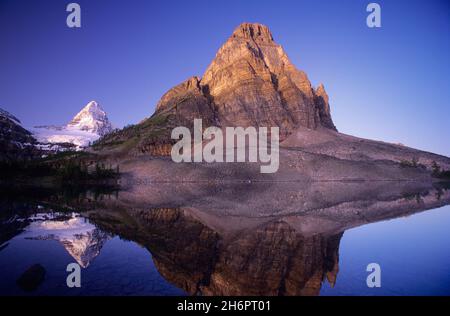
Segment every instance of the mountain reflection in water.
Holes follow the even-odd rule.
[[[31,221],[30,225],[25,228],[25,232],[21,235],[25,238],[32,240],[55,240],[61,243],[67,251],[76,261],[82,268],[87,268],[92,260],[99,254],[101,249],[110,236],[104,232],[100,230],[86,219],[77,214],[39,213],[37,215],[26,219],[27,221]]]
[[[0,237],[0,265],[8,266],[8,259],[1,255],[15,239],[44,242],[55,241],[62,245],[67,253],[87,271],[102,253],[104,246],[116,236],[144,247],[151,254],[148,258],[165,281],[191,295],[319,295],[325,280],[332,286],[339,281],[339,245],[345,230],[362,225],[409,215],[450,204],[450,191],[445,188],[410,182],[392,183],[303,183],[238,183],[218,185],[208,184],[186,184],[130,185],[123,191],[100,195],[85,193],[75,199],[54,195],[2,202]],[[162,292],[120,291],[111,294],[166,294]],[[99,293],[110,294],[106,285],[103,291],[99,287]],[[14,252],[24,252],[23,248],[15,247]],[[2,288],[2,294],[9,294],[8,289]],[[3,270],[0,274],[9,273]]]

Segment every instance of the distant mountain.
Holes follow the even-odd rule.
[[[90,101],[66,126],[37,126],[31,129],[35,135],[39,142],[46,144],[73,144],[78,149],[86,147],[101,137],[111,132],[113,127],[109,121],[106,113],[96,101]]]
[[[67,125],[67,129],[75,129],[90,132],[96,134],[100,136],[104,136],[112,131],[112,126],[109,121],[106,113],[97,102],[91,100]]]
[[[20,120],[8,112],[0,108],[0,161],[23,159],[28,159],[34,157],[36,153],[34,145],[36,144],[36,140],[31,133],[22,126]]]

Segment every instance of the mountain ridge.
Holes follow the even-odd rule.
[[[201,78],[193,76],[167,91],[158,102],[154,114],[138,124],[126,128],[101,139],[94,150],[107,147],[107,150],[121,147],[132,154],[148,154],[160,156],[170,155],[170,148],[173,143],[170,136],[171,129],[177,126],[192,128],[194,118],[202,118],[204,128],[212,125],[221,127],[230,126],[254,127],[265,126],[278,126],[280,130],[280,139],[284,141],[298,126],[316,129],[320,127],[337,130],[332,120],[328,98],[323,85],[314,90],[305,73],[299,70],[292,64],[281,46],[276,43],[268,27],[257,23],[243,23],[235,29],[233,33],[221,47]]]
[[[336,130],[332,120],[326,92],[323,85],[314,90],[305,73],[297,69],[291,62],[281,46],[276,44],[270,31],[266,26],[260,24],[242,23],[221,47],[201,78],[194,76],[166,92],[158,103],[156,109],[156,113],[169,110],[174,107],[177,103],[186,99],[195,99],[196,104],[202,104],[202,107],[193,111],[202,110],[200,116],[207,121],[213,121],[222,126],[279,126],[282,140],[297,127],[302,126],[314,129],[320,126]]]
[[[306,74],[293,65],[281,46],[276,43],[268,27],[258,23],[243,23],[234,30],[232,34],[221,47],[201,78],[194,76],[167,91],[160,99],[152,116],[139,123],[114,132],[104,137],[93,146],[92,151],[103,157],[117,162],[124,161],[125,165],[122,169],[130,179],[151,179],[155,181],[196,181],[200,179],[233,180],[295,181],[300,179],[315,181],[407,180],[432,181],[433,166],[437,164],[443,169],[450,170],[450,158],[398,145],[355,137],[339,133],[332,119],[329,97],[323,84],[313,87]],[[171,148],[175,141],[171,139],[171,130],[179,125],[193,129],[193,119],[202,119],[204,128],[215,126],[221,128],[239,126],[243,127],[278,126],[280,131],[280,170],[274,175],[262,175],[257,172],[259,164],[222,164],[218,163],[204,164],[176,164],[170,161]],[[158,157],[167,157],[167,160],[154,160]]]
[[[34,146],[37,141],[29,131],[23,127],[19,119],[18,119],[7,111],[0,108],[0,161],[10,161],[16,159],[28,159],[33,158],[36,152]]]

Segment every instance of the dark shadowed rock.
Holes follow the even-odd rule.
[[[35,157],[38,151],[35,149],[34,144],[36,144],[36,140],[29,131],[22,127],[21,122],[14,116],[4,110],[0,109],[0,161],[6,161],[28,159]]]
[[[320,120],[323,126],[333,130],[337,130],[332,120],[328,94],[326,92],[323,84],[320,84],[314,92],[315,92],[315,102],[318,108]]]
[[[29,268],[21,275],[17,281],[18,286],[23,290],[27,292],[35,291],[44,280],[46,272],[44,268],[44,267],[39,264],[34,264]]]

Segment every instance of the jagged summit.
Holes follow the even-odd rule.
[[[257,23],[243,23],[237,27],[231,36],[235,38],[251,39],[255,41],[268,43],[273,42],[273,37],[271,32],[267,26]]]
[[[96,101],[90,101],[67,125],[68,128],[72,128],[97,134],[100,136],[103,136],[111,131],[112,129],[111,123],[109,121],[106,113]]]

